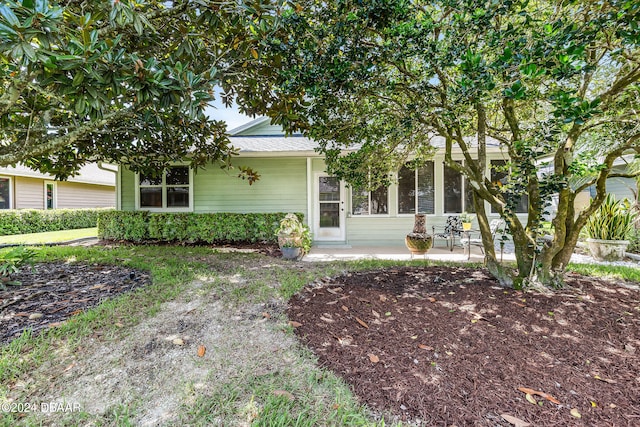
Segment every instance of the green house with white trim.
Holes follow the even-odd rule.
[[[280,127],[271,125],[268,118],[259,118],[232,131],[230,141],[240,151],[236,164],[254,168],[260,175],[260,179],[252,185],[236,177],[235,173],[222,170],[216,165],[193,172],[188,166],[178,165],[171,168],[158,180],[143,176],[121,167],[117,179],[117,207],[124,211],[147,210],[153,212],[189,212],[202,213],[217,212],[240,213],[302,212],[312,232],[315,245],[360,246],[388,245],[386,246],[404,246],[404,236],[412,230],[415,213],[427,213],[427,226],[442,232],[447,217],[471,210],[471,192],[462,176],[444,165],[444,153],[437,153],[433,159],[417,170],[402,168],[398,173],[398,183],[370,192],[358,191],[326,173],[323,157],[314,150],[317,143],[301,135],[285,136]],[[488,167],[504,164],[508,157],[500,148],[498,142],[489,140],[487,149]],[[502,176],[491,168],[492,180],[499,180]],[[454,153],[454,158],[463,159],[462,153]],[[487,213],[492,211],[487,204]]]

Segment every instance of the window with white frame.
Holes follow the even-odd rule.
[[[475,212],[475,208],[473,204],[473,192],[471,187],[461,173],[450,167],[445,164],[444,167],[443,177],[444,199],[444,213],[452,213]]]
[[[144,209],[149,209],[186,210],[190,209],[191,201],[192,186],[191,172],[188,166],[171,166],[160,176],[155,176],[140,174],[139,179],[138,192],[139,208]]]
[[[509,174],[507,162],[504,160],[491,160],[491,181],[494,185],[501,186],[507,183]],[[528,194],[522,194],[518,199],[515,208],[516,213],[528,213]],[[492,207],[492,213],[496,213],[496,209]]]
[[[57,206],[56,183],[52,181],[44,181],[44,207],[46,210],[55,209]]]
[[[384,215],[388,214],[388,187],[382,186],[372,191],[369,191],[365,189],[352,188],[352,195],[351,199],[352,207],[352,215],[356,216],[375,215]]]
[[[0,177],[0,209],[11,209],[11,179],[8,177]]]
[[[435,213],[435,194],[434,163],[428,160],[423,166],[413,169],[405,165],[398,171],[398,214],[413,214],[418,213],[431,214]]]

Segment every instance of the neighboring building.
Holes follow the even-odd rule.
[[[65,181],[57,181],[52,176],[38,172],[21,165],[14,167],[0,167],[0,209],[42,209],[116,207],[116,193],[115,189],[116,171],[115,166],[103,166],[111,170],[103,170],[96,164],[85,165],[80,171],[80,174]]]
[[[434,159],[416,171],[405,168],[399,171],[399,183],[370,192],[348,188],[345,183],[327,174],[323,157],[315,151],[317,143],[302,136],[284,137],[281,128],[269,124],[268,119],[262,117],[232,131],[231,144],[240,151],[236,164],[253,168],[261,175],[260,180],[250,186],[233,172],[222,170],[216,165],[194,172],[186,165],[175,165],[160,178],[155,179],[138,174],[121,167],[118,178],[118,207],[123,210],[146,210],[154,212],[233,212],[237,213],[260,212],[302,212],[312,231],[315,244],[340,245],[403,245],[405,235],[412,230],[415,212],[426,213],[428,229],[434,224],[441,231],[448,216],[471,210],[471,192],[462,176],[443,165],[443,154],[437,154]],[[491,164],[496,166],[504,163],[508,157],[496,141],[490,141],[487,156]],[[493,180],[500,180],[504,174],[489,170]],[[521,205],[522,212],[526,211],[526,200]],[[453,158],[463,159],[459,151]]]

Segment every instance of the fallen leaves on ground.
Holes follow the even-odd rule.
[[[559,401],[551,395],[548,394],[543,392],[524,387],[519,387],[518,390],[526,394],[532,395],[536,395],[544,398],[556,404],[561,404],[561,402]],[[528,397],[527,400],[529,400]]]
[[[369,329],[369,328],[368,324],[357,317],[355,317],[355,320],[362,326],[368,329]]]
[[[198,348],[197,353],[198,357],[204,357],[204,356],[206,352],[206,347],[203,345],[199,345]]]
[[[511,415],[507,414],[500,414],[503,419],[516,427],[527,427],[531,425],[531,424]]]

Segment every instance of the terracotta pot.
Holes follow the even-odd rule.
[[[405,243],[407,247],[413,255],[424,255],[433,246],[433,236],[426,233],[426,215],[422,214],[416,214],[415,216],[413,232],[406,235],[405,239]]]

